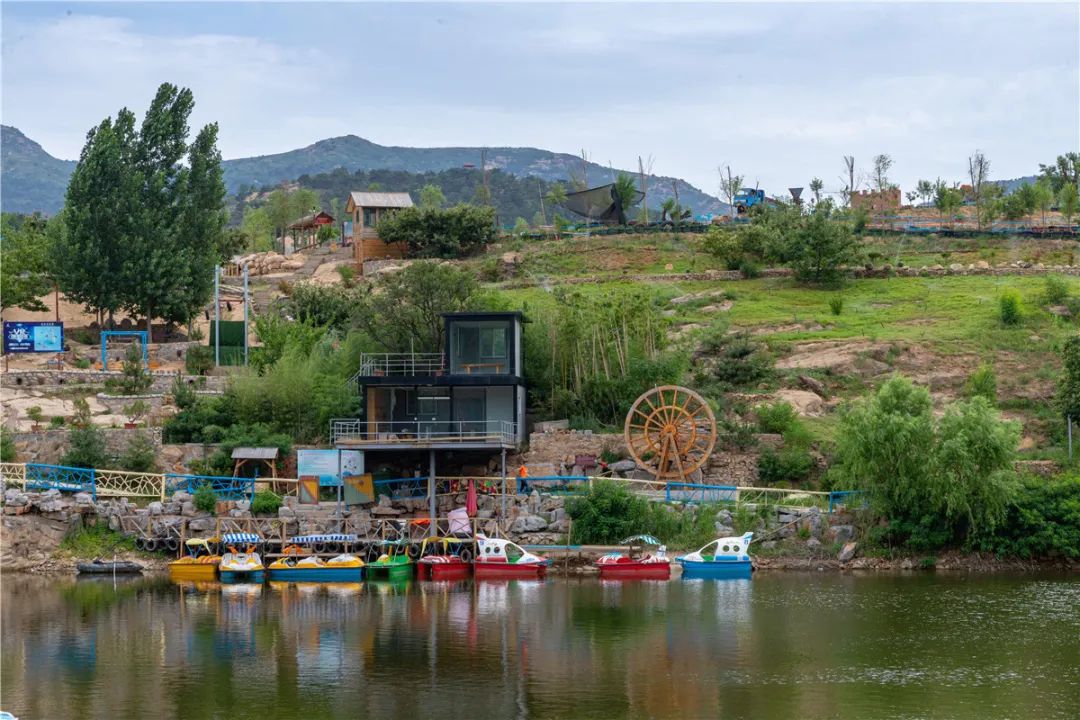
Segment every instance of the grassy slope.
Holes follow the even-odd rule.
[[[645,288],[670,314],[672,326],[706,326],[720,316],[729,319],[733,327],[751,331],[768,341],[780,359],[800,351],[808,343],[823,341],[867,342],[903,351],[893,370],[932,377],[931,387],[945,398],[956,396],[964,376],[980,362],[992,362],[998,374],[1000,404],[1009,415],[1025,422],[1025,432],[1036,437],[1036,453],[1045,451],[1055,442],[1056,422],[1049,400],[1060,364],[1056,353],[1062,339],[1076,332],[1076,323],[1054,317],[1043,306],[1044,279],[1037,277],[956,276],[937,278],[898,278],[851,281],[838,291],[804,287],[787,278],[715,282],[660,281],[632,284]],[[704,269],[717,266],[716,261],[699,250],[699,238],[684,235],[679,238],[664,236],[571,239],[517,247],[524,257],[524,274],[546,286],[507,290],[508,294],[529,308],[538,309],[552,302],[549,290],[563,278],[590,275],[599,282],[572,286],[587,300],[632,285],[619,277],[625,273],[665,273]],[[1043,262],[1068,262],[1069,248],[1040,246],[1003,239],[984,242],[982,247],[952,247],[950,262],[970,262],[989,255],[992,262],[1042,257]],[[868,378],[810,372],[826,380],[832,391],[842,398],[856,397],[888,375]],[[997,318],[998,299],[1005,288],[1016,289],[1024,299],[1025,317],[1021,326],[1004,327]],[[734,304],[727,313],[708,308],[721,300],[710,297],[672,306],[668,301],[680,295],[720,290],[734,294]],[[938,252],[932,239],[921,239],[905,261]],[[836,415],[827,415],[811,423],[822,438],[831,435]],[[830,312],[829,299],[838,295],[844,298],[843,312],[837,316]],[[1069,279],[1073,294],[1080,295],[1080,280]],[[951,381],[940,384],[932,380],[937,375],[951,376]],[[1046,254],[1065,256],[1051,259]]]

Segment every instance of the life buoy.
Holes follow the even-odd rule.
[[[409,558],[416,560],[420,555],[420,549],[419,545],[415,544],[410,544],[407,548],[406,552]]]
[[[468,548],[463,548],[459,551],[458,556],[462,562],[467,563],[471,563],[473,558],[473,552]]]
[[[153,538],[149,538],[144,541],[144,550],[148,552],[154,552],[157,550],[158,546],[157,540]]]

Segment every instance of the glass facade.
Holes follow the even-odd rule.
[[[496,375],[513,374],[510,349],[512,345],[512,323],[508,320],[488,320],[484,321],[456,320],[450,323],[450,374],[475,374]]]

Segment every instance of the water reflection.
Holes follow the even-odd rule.
[[[751,717],[901,717],[932,714],[955,717],[1070,716],[1080,698],[1080,584],[1076,577],[905,578],[788,575],[726,581],[501,581],[223,584],[146,578],[123,583],[55,581],[9,575],[2,584],[2,707],[22,717],[258,718],[423,717],[438,713],[474,718]]]

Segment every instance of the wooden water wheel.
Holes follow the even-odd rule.
[[[658,480],[687,482],[692,473],[705,464],[715,445],[717,434],[715,417],[707,402],[697,393],[684,387],[668,385],[657,387],[643,394],[635,401],[627,415],[624,428],[625,441],[630,454],[640,467],[654,474]]]

